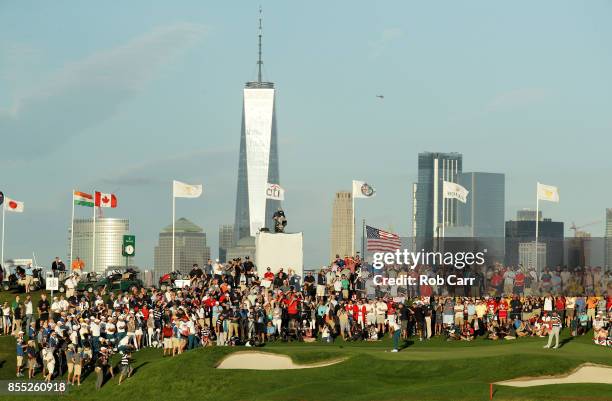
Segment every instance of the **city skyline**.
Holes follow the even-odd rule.
[[[416,162],[419,151],[460,152],[464,158],[463,171],[495,171],[506,175],[506,220],[521,208],[535,208],[535,181],[559,186],[562,200],[558,205],[542,205],[545,215],[556,221],[601,222],[588,228],[594,236],[603,236],[605,211],[612,204],[612,189],[601,187],[611,166],[607,158],[612,120],[608,112],[612,91],[612,58],[607,50],[609,3],[595,3],[586,8],[549,2],[532,5],[530,16],[517,9],[496,8],[483,1],[468,5],[448,4],[444,11],[429,5],[395,3],[354,8],[352,20],[338,29],[336,23],[351,3],[328,4],[323,16],[312,3],[297,10],[286,5],[264,2],[267,70],[263,72],[278,83],[280,147],[289,231],[304,231],[305,266],[325,264],[329,250],[330,195],[348,188],[352,178],[365,176],[377,189],[377,197],[358,206],[356,220],[410,234],[411,183],[417,182]],[[139,11],[144,3],[134,2],[124,7],[120,21],[113,7],[98,5],[3,4],[0,8],[1,56],[0,83],[7,91],[0,101],[0,132],[4,140],[0,152],[1,192],[26,204],[25,213],[7,216],[6,259],[37,254],[40,264],[48,265],[54,256],[63,255],[73,187],[117,192],[121,206],[111,214],[128,217],[140,249],[134,261],[141,266],[153,266],[152,253],[158,229],[171,218],[170,180],[204,183],[204,197],[180,204],[180,212],[212,234],[219,225],[233,221],[238,160],[240,89],[246,78],[256,79],[257,8],[185,3],[184,11],[163,5],[145,16]],[[358,163],[342,163],[341,158],[351,153],[367,155]],[[75,168],[75,155],[86,155],[87,162]],[[320,30],[310,28],[312,19],[320,21]],[[217,238],[211,238],[210,247],[217,249]],[[54,29],[60,20],[63,30]]]

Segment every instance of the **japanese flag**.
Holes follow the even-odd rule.
[[[105,207],[116,208],[117,206],[117,199],[115,195],[114,194],[110,194],[98,192],[95,192],[95,206],[98,207]]]
[[[10,199],[10,198],[6,197],[5,199],[4,206],[4,210],[12,212],[21,213],[24,211],[24,203]]]

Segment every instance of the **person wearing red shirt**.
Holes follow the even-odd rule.
[[[420,295],[423,297],[431,297],[433,293],[433,290],[431,286],[427,284],[424,284],[420,286]]]
[[[488,298],[486,302],[487,308],[487,310],[494,312],[492,313],[497,313],[498,306],[496,301],[494,298],[490,297],[491,298]]]
[[[143,319],[146,321],[148,320],[149,316],[149,310],[147,306],[145,305],[144,304],[141,311],[143,315]]]
[[[503,274],[502,274],[498,271],[494,273],[494,274],[491,278],[491,286],[496,289],[496,293],[500,293],[502,289],[503,278]]]
[[[365,319],[367,314],[366,307],[363,303],[364,302],[360,299],[358,302],[358,304],[354,306],[354,320],[360,325],[362,329],[365,327]]]
[[[562,322],[566,321],[565,320],[565,309],[566,301],[564,297],[560,296],[555,298],[555,309]]]
[[[357,265],[357,261],[353,260],[355,259],[350,259],[350,263],[348,263],[346,267],[352,272],[350,273],[355,273]]]
[[[289,298],[284,299],[284,302],[287,306],[287,311],[289,315],[290,319],[295,318],[298,312],[298,302],[294,294],[290,293]]]
[[[163,346],[163,355],[164,357],[168,351],[168,355],[172,355],[172,340],[173,330],[171,325],[167,322],[163,328],[162,330]]]
[[[274,273],[271,272],[271,268],[269,267],[267,267],[267,270],[265,274],[264,272],[264,279],[269,281],[273,281],[274,279]]]
[[[505,298],[502,298],[498,306],[498,315],[500,323],[501,324],[505,324],[507,323],[508,313],[509,306]]]
[[[355,304],[349,305],[352,309],[351,312],[353,317],[353,321],[357,322],[358,320],[359,311],[359,307],[357,303],[353,303]]]
[[[347,268],[351,270],[351,273],[354,273],[355,269],[355,262],[353,258],[351,257],[346,256],[344,259],[344,267],[342,268]]]
[[[223,293],[219,298],[218,300],[219,304],[223,305],[228,298],[227,298],[225,293]]]
[[[523,295],[524,291],[525,279],[525,274],[520,270],[518,270],[515,276],[514,281],[514,294],[519,295]]]
[[[391,316],[395,315],[395,306],[394,302],[390,299],[387,300],[387,316]]]

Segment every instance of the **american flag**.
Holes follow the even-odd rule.
[[[397,250],[401,247],[401,241],[400,237],[396,234],[384,231],[370,226],[366,226],[367,238],[367,250],[371,252],[393,252]]]

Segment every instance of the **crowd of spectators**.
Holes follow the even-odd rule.
[[[17,295],[12,303],[3,305],[0,333],[17,337],[17,377],[26,374],[31,379],[40,373],[47,381],[66,374],[70,383],[80,385],[82,375],[95,372],[97,389],[118,372],[120,383],[133,372],[133,352],[144,347],[162,348],[162,356],[172,357],[197,347],[220,346],[259,346],[269,341],[380,341],[387,333],[393,338],[393,350],[398,351],[400,339],[425,341],[438,336],[449,341],[472,341],[478,338],[493,340],[512,340],[526,336],[549,337],[548,348],[554,336],[558,347],[558,332],[566,326],[573,337],[592,333],[595,344],[612,346],[612,296],[605,294],[593,283],[593,287],[583,286],[583,293],[555,292],[556,284],[548,286],[546,277],[534,277],[537,287],[520,276],[521,270],[494,266],[482,274],[483,280],[495,281],[495,285],[449,291],[448,287],[420,286],[393,290],[370,285],[373,274],[358,257],[337,258],[316,273],[308,272],[302,277],[291,269],[274,272],[268,268],[261,277],[250,259],[235,259],[226,264],[210,261],[202,268],[196,265],[185,275],[190,284],[178,289],[170,282],[155,288],[132,288],[128,291],[109,292],[105,289],[58,295],[49,300],[44,290],[35,304],[30,294]],[[526,288],[551,289],[546,295],[535,294]],[[401,269],[390,268],[385,274],[401,273]],[[417,268],[416,273],[427,274],[429,268]],[[581,280],[592,270],[584,269]],[[568,282],[573,283],[579,281],[573,275]],[[542,275],[557,276],[547,270]],[[111,358],[117,352],[120,358]]]

